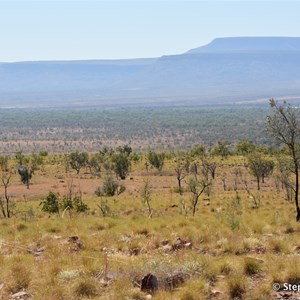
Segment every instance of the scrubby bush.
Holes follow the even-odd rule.
[[[80,196],[76,196],[73,200],[73,207],[75,208],[76,212],[84,212],[88,210],[89,210],[89,208],[87,204],[83,202],[81,197]]]
[[[96,195],[100,197],[103,196],[111,196],[118,195],[125,191],[126,187],[120,184],[119,185],[116,181],[115,182],[111,176],[107,176],[104,180],[103,185],[102,187],[98,187],[95,192]]]
[[[40,204],[42,207],[42,211],[50,213],[59,213],[59,195],[58,193],[50,192],[49,193],[46,198],[43,199]]]

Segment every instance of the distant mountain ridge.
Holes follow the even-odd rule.
[[[193,49],[192,49],[187,52],[188,54],[210,52],[236,52],[240,51],[249,52],[253,52],[270,51],[274,52],[279,51],[300,51],[300,37],[229,37],[227,38],[217,38],[207,45]]]
[[[0,107],[18,107],[73,106],[83,106],[107,104],[123,104],[130,103],[136,105],[150,102],[160,104],[167,103],[184,104],[191,103],[195,104],[232,103],[236,101],[266,97],[266,98],[290,95],[300,95],[300,38],[278,37],[239,37],[237,38],[219,38],[214,40],[209,44],[189,51],[179,55],[163,56],[159,58],[118,60],[59,61],[0,63]]]

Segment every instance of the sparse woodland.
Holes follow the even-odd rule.
[[[300,271],[299,258],[300,253],[297,179],[300,129],[297,109],[285,103],[281,105],[274,100],[268,118],[259,121],[265,126],[260,131],[271,133],[268,139],[257,133],[265,141],[273,137],[278,142],[272,147],[244,137],[233,141],[226,137],[210,142],[193,142],[187,148],[168,149],[154,148],[147,140],[145,131],[144,151],[130,143],[113,146],[106,146],[99,142],[97,151],[89,151],[89,147],[63,148],[57,153],[46,147],[28,153],[28,149],[15,151],[14,147],[8,146],[12,139],[8,137],[3,149],[14,149],[10,154],[5,150],[0,157],[0,187],[1,191],[0,212],[0,299],[176,299],[181,300],[200,299],[283,299],[283,291],[273,292],[273,283],[300,283]],[[197,129],[192,115],[191,124],[181,125],[185,132]],[[48,127],[47,131],[55,133],[56,129]],[[289,299],[294,299],[292,294],[285,293]],[[172,135],[173,129],[171,125],[168,132]],[[290,122],[281,117],[285,114]],[[14,138],[17,142],[20,131]],[[164,138],[156,133],[157,139]]]

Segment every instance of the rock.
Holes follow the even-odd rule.
[[[212,290],[211,293],[213,297],[216,297],[221,295],[222,294],[223,294],[221,291],[217,290]]]
[[[257,262],[258,263],[264,263],[264,260],[256,257],[250,256],[246,256],[246,259],[250,259]]]
[[[161,243],[163,246],[169,244],[170,241],[168,240],[162,240]]]
[[[178,250],[184,248],[184,246],[187,242],[188,241],[182,240],[179,236],[176,240],[176,242],[173,246],[173,250]]]
[[[77,236],[72,236],[70,237],[69,237],[68,241],[70,242],[77,243],[75,242],[79,241],[79,237]]]
[[[68,242],[74,245],[74,247],[70,250],[73,252],[79,251],[80,250],[84,248],[84,244],[81,242],[78,236],[71,236],[70,238],[69,236]]]
[[[258,254],[264,254],[266,251],[267,250],[266,247],[262,246],[258,246],[260,247],[257,247],[253,250]]]
[[[21,299],[19,300],[24,299],[28,299],[30,296],[27,292],[23,291],[19,291],[21,292],[18,292],[12,295],[12,298],[15,299]]]
[[[184,244],[184,247],[187,248],[191,249],[192,247],[192,243],[190,242],[188,242]]]
[[[165,252],[169,252],[173,250],[171,249],[173,249],[171,245],[165,245],[160,248]]]
[[[150,273],[149,273],[144,277],[143,277],[141,285],[141,291],[150,292],[152,293],[158,290],[158,281],[157,277]]]
[[[145,296],[145,299],[147,300],[151,300],[152,299],[152,295],[149,294]]]

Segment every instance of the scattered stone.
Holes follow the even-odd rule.
[[[168,245],[170,241],[168,240],[162,240],[161,243],[163,246],[166,245]]]
[[[12,295],[12,298],[18,300],[24,299],[28,299],[30,296],[27,292],[23,291],[19,291],[21,292],[18,292]]]
[[[141,285],[141,291],[150,292],[152,293],[158,290],[158,281],[157,277],[150,273],[149,273],[144,277],[143,277]]]
[[[203,204],[205,206],[209,206],[210,204],[210,202],[208,201],[204,201]]]
[[[250,256],[246,256],[246,258],[250,259],[257,262],[258,263],[264,263],[264,260],[256,257]]]
[[[149,294],[145,296],[145,299],[147,300],[151,300],[152,299],[152,295]]]
[[[71,242],[73,242],[74,243],[79,241],[79,237],[77,236],[72,236],[70,237],[69,237],[68,241]]]
[[[264,234],[264,236],[269,237],[274,237],[276,235],[274,234],[268,233],[270,234]]]
[[[211,293],[213,297],[217,297],[223,294],[221,291],[217,290],[212,290]]]
[[[222,211],[222,209],[223,208],[220,207],[216,208],[216,212],[219,213],[223,212]]]
[[[192,248],[192,243],[190,242],[186,242],[188,241],[183,240],[179,237],[178,237],[175,244],[172,245],[173,250],[176,251],[174,250],[179,250],[185,248]]]
[[[4,287],[4,283],[0,283],[0,290]]]
[[[258,254],[264,254],[266,251],[267,250],[266,247],[262,246],[258,246],[260,247],[256,247],[254,250],[254,252],[256,252]]]
[[[169,207],[171,208],[177,208],[179,206],[176,204],[174,204]]]
[[[165,252],[169,252],[173,250],[173,247],[172,246],[167,244],[167,245],[162,246],[161,249]]]
[[[298,254],[300,254],[300,246],[296,246],[294,249],[294,253],[295,252]]]
[[[71,248],[71,252],[76,252],[84,248],[84,245],[80,240],[78,236],[71,236],[70,238],[69,236],[68,242],[72,244],[74,246]]]
[[[191,250],[192,246],[192,243],[190,242],[188,242],[184,244],[185,249],[186,248],[190,248]]]

